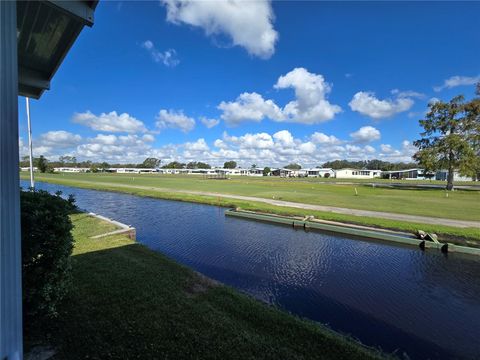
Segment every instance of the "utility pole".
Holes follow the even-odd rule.
[[[33,191],[35,185],[34,182],[33,156],[32,143],[32,134],[31,129],[30,110],[29,99],[30,98],[26,97],[26,108],[28,127],[29,152],[30,172],[30,186]]]

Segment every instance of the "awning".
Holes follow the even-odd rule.
[[[77,38],[84,26],[93,26],[94,12],[99,0],[87,1],[80,1],[17,1],[18,66],[18,77],[19,95],[26,96],[37,99],[41,96],[44,91],[50,89],[50,82],[69,50]]]

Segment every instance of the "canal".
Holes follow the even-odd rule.
[[[365,344],[416,359],[480,358],[480,259],[460,254],[442,254],[437,251],[422,252],[418,248],[351,239],[341,236],[301,230],[224,216],[224,208],[197,204],[138,197],[125,194],[88,190],[38,182],[37,188],[53,192],[60,190],[65,195],[74,194],[79,207],[117,220],[136,227],[139,242],[176,260],[210,277],[299,316],[326,324],[333,329],[358,339]],[[28,183],[22,180],[22,186],[27,187]]]

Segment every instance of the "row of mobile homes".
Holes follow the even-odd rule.
[[[54,167],[54,172],[71,173],[83,173],[90,172],[90,168],[86,168],[70,167],[56,167],[55,169]]]

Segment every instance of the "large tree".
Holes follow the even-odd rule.
[[[157,168],[160,166],[161,162],[161,160],[156,158],[151,157],[145,159],[142,164],[140,164],[136,167],[143,168],[151,169],[153,168]]]
[[[234,161],[228,161],[224,163],[224,168],[227,169],[235,169],[237,167],[237,163]]]
[[[186,166],[187,169],[209,169],[212,167],[208,163],[192,161],[193,162],[189,162]]]
[[[36,166],[41,173],[44,173],[48,171],[48,160],[42,155],[38,158]]]
[[[287,169],[294,170],[299,170],[301,169],[301,165],[300,165],[296,163],[292,163],[287,165],[283,168]]]
[[[479,118],[480,110],[480,102],[478,98],[466,103],[463,96],[457,96],[448,102],[437,101],[429,104],[429,111],[424,119],[419,122],[424,130],[421,134],[421,138],[413,143],[419,149],[413,157],[426,171],[433,171],[444,169],[448,170],[446,190],[453,189],[454,172],[458,171],[463,175],[475,176],[479,168],[480,122]]]

